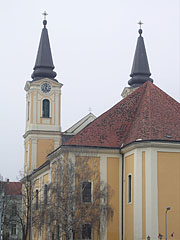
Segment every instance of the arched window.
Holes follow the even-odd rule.
[[[49,116],[50,110],[50,103],[48,99],[44,99],[43,102],[42,106],[43,104],[42,109],[42,117],[47,118],[51,117]]]

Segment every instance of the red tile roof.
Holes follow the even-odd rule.
[[[125,145],[137,140],[135,139],[150,140],[157,140],[180,141],[180,104],[156,86],[149,81],[145,83],[135,91],[100,116],[76,135],[69,140],[65,145],[75,145],[118,148],[123,144]]]
[[[21,195],[22,193],[22,186],[21,182],[5,182],[5,195],[12,195],[10,196],[14,195],[13,196],[17,195]]]

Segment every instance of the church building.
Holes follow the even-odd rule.
[[[38,191],[51,183],[52,179],[53,164],[58,160],[59,156],[68,156],[75,162],[77,156],[82,157],[96,158],[98,165],[97,169],[100,180],[108,184],[114,192],[109,201],[113,209],[113,218],[100,227],[100,234],[96,235],[90,228],[88,238],[81,235],[73,239],[112,240],[136,240],[149,238],[154,240],[160,238],[164,240],[167,234],[168,239],[180,239],[180,104],[155,85],[151,75],[141,27],[139,31],[132,69],[128,83],[130,87],[125,87],[121,94],[124,98],[97,118],[91,113],[86,116],[63,133],[61,127],[61,91],[62,85],[56,78],[47,29],[47,21],[44,20],[40,42],[34,69],[32,76],[32,81],[27,81],[25,86],[26,96],[26,127],[24,136],[25,142],[25,151],[24,168],[25,176],[31,176],[34,192]],[[31,228],[32,239],[53,239],[54,236],[50,229],[45,229],[39,233]],[[167,225],[164,222],[168,219]]]

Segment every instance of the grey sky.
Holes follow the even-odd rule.
[[[121,100],[121,93],[129,79],[138,33],[138,27],[137,22],[141,19],[144,24],[142,28],[151,72],[155,84],[174,98],[179,101],[180,95],[179,54],[180,56],[179,37],[179,0],[154,0],[148,1],[138,0],[37,0],[26,1],[22,0],[0,0],[0,7],[1,11],[0,18],[1,27],[0,52],[1,93],[0,98],[1,125],[0,164],[0,173],[11,180],[15,180],[19,170],[23,168],[24,148],[23,137],[25,126],[25,93],[24,88],[26,80],[31,80],[31,75],[34,65],[42,27],[42,13],[45,9],[48,13],[48,28],[54,63],[58,81],[64,84],[62,91],[62,130],[66,129],[88,113],[89,106],[97,117],[116,103]]]

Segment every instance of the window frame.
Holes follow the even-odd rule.
[[[39,208],[39,193],[38,189],[36,189],[35,194],[35,209],[38,210]]]
[[[17,205],[15,204],[13,204],[11,208],[11,214],[14,218],[17,214]]]
[[[92,224],[88,223],[85,223],[81,225],[81,239],[84,240],[93,240],[93,233],[92,228]],[[90,239],[88,238],[83,238],[83,226],[86,226],[84,225],[89,225],[91,228],[91,238]],[[85,235],[85,237],[86,237],[86,236]]]
[[[89,180],[87,181],[83,181],[81,184],[81,199],[83,203],[92,203],[93,199],[93,182]],[[83,185],[85,183],[91,183],[91,194],[90,192],[91,196],[90,197],[90,201],[84,201],[83,198],[83,190],[84,192]]]
[[[50,115],[51,112],[50,109],[52,108],[50,107],[51,105],[50,99],[46,98],[45,97],[42,101],[42,118],[50,118],[51,113]],[[45,112],[44,109],[44,102],[47,101],[48,101],[49,107],[48,105],[49,108],[47,117],[44,113]]]
[[[48,202],[48,186],[46,183],[44,186],[44,205],[46,206]]]
[[[132,174],[131,173],[127,175],[127,203],[130,204],[132,203]]]
[[[17,225],[14,223],[12,223],[11,226],[11,236],[13,236],[17,235]]]

